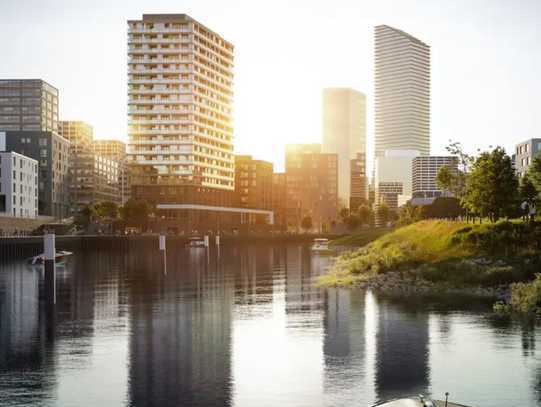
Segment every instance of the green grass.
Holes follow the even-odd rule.
[[[365,245],[375,240],[388,233],[393,230],[390,228],[371,228],[369,229],[365,229],[359,232],[358,232],[332,240],[330,243],[331,246],[343,246],[360,247]]]
[[[500,222],[492,224],[470,224],[463,222],[436,220],[425,220],[398,229],[383,235],[372,242],[354,251],[339,256],[335,264],[328,274],[319,280],[320,285],[335,286],[350,285],[364,282],[381,273],[407,271],[415,271],[421,278],[434,282],[455,285],[497,285],[531,278],[535,269],[541,262],[539,246],[541,239],[541,225],[532,226],[518,222]],[[488,264],[481,264],[472,260],[479,257],[486,259]]]

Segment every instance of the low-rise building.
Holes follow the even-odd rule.
[[[283,231],[287,231],[287,221],[286,217],[287,207],[287,182],[285,173],[273,173],[272,178],[272,209],[274,213],[275,230]]]
[[[89,124],[81,121],[59,121],[59,133],[70,142],[70,166],[69,170],[70,178],[69,192],[73,212],[76,212],[88,205],[96,202],[109,201],[121,204],[121,173],[120,169],[121,165],[118,161],[96,154],[94,149],[93,130]]]
[[[68,186],[69,148],[69,141],[53,131],[0,131],[0,151],[15,152],[38,161],[38,211],[39,215],[51,216],[59,219],[69,216],[69,207],[70,209]]]
[[[458,157],[454,156],[418,156],[413,159],[412,164],[412,198],[427,198],[434,199],[441,196],[451,196],[450,191],[445,191],[438,187],[436,179],[439,171],[442,167],[449,167],[455,174],[458,170]]]
[[[521,177],[525,175],[535,156],[541,152],[541,138],[534,138],[523,142],[516,145],[515,149],[515,153],[513,157],[516,173]]]
[[[237,155],[235,158],[235,190],[234,207],[251,208],[272,210],[272,186],[273,164],[269,162],[261,160],[255,160],[249,155]]]
[[[303,219],[309,217],[315,230],[324,231],[329,230],[332,224],[336,221],[338,209],[338,161],[337,154],[321,153],[321,144],[305,144],[303,145],[287,145],[285,162],[287,187],[287,220],[288,228],[297,231],[301,229]]]
[[[38,161],[15,152],[0,152],[0,215],[19,218],[24,218],[35,219],[38,215]]]
[[[107,140],[94,140],[93,145],[94,153],[101,156],[118,162],[119,168],[119,185],[122,205],[131,198],[131,179],[129,169],[130,168],[127,164],[126,151],[126,144],[119,140],[109,139]]]

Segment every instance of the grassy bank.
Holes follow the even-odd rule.
[[[379,238],[393,230],[390,228],[371,228],[369,229],[364,229],[358,232],[332,240],[330,243],[331,246],[340,246],[359,247],[364,246],[369,243]]]
[[[448,288],[470,286],[499,286],[519,281],[531,280],[541,264],[541,224],[532,225],[516,222],[502,222],[491,224],[470,224],[461,222],[426,220],[395,230],[356,250],[339,256],[334,266],[327,275],[321,278],[320,284],[329,286],[360,285],[376,282],[380,285],[385,285],[385,281],[392,281],[393,286],[404,281],[407,285],[418,284]]]

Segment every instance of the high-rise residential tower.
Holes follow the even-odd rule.
[[[234,189],[233,123],[232,118],[234,46],[220,36],[185,14],[144,14],[142,20],[128,20],[128,111],[129,141],[127,154],[132,173],[132,190],[135,198],[155,203],[159,209],[161,204],[199,204],[225,206],[231,205]],[[195,195],[198,202],[192,202]]]
[[[348,207],[350,202],[351,194],[351,160],[359,158],[360,153],[365,158],[366,150],[366,98],[364,94],[355,90],[347,88],[328,88],[323,90],[323,136],[322,153],[338,154],[338,195],[341,205]]]
[[[385,156],[385,150],[416,150],[422,155],[429,155],[430,151],[430,47],[426,44],[401,30],[384,25],[375,26],[375,156]]]

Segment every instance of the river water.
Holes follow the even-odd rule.
[[[311,256],[306,246],[255,246],[227,247],[207,253],[202,249],[168,251],[166,271],[157,252],[118,253],[91,251],[76,254],[65,267],[57,268],[57,304],[48,307],[44,298],[42,271],[17,262],[0,265],[0,406],[299,406],[368,406],[380,400],[404,395],[429,394],[441,399],[447,390],[453,400],[474,406],[535,406],[541,404],[541,330],[534,323],[493,317],[486,302],[463,299],[386,298],[370,292],[315,288],[314,281],[328,267],[329,258]]]

